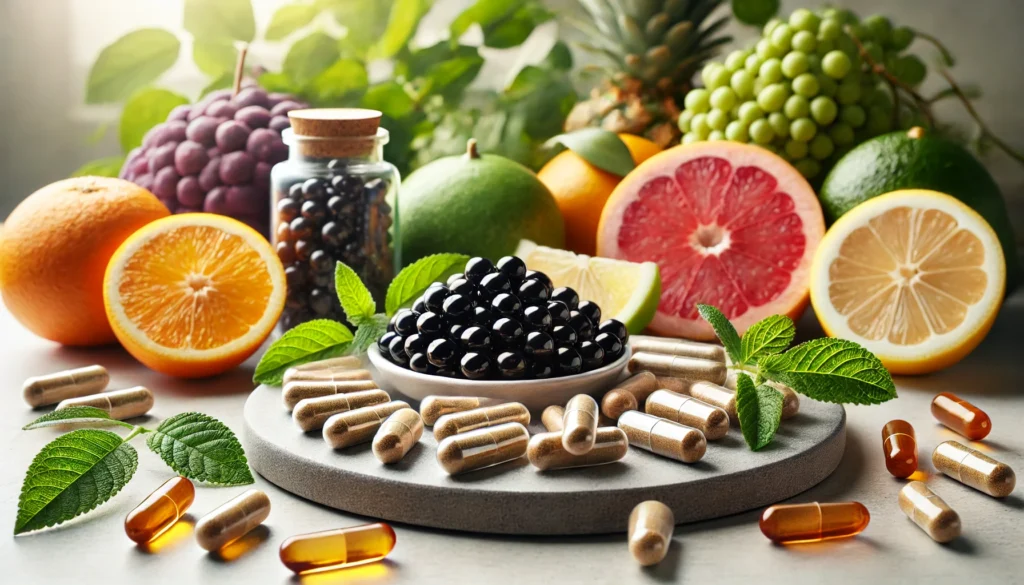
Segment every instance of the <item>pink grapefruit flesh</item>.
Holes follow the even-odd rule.
[[[727,142],[706,142],[674,147],[645,161],[618,185],[604,208],[598,233],[598,255],[635,262],[654,261],[660,266],[663,288],[658,311],[648,329],[658,334],[705,340],[715,339],[713,329],[698,316],[697,304],[713,304],[729,318],[741,334],[754,323],[776,313],[797,318],[807,305],[810,263],[824,232],[823,212],[812,188],[794,167],[761,147]]]

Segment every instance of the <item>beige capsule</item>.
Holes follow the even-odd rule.
[[[932,455],[933,466],[946,475],[964,484],[994,497],[1000,498],[1008,496],[1015,488],[1015,473],[1008,465],[991,458],[979,451],[970,448],[956,441],[947,441],[938,445]]]
[[[321,429],[326,421],[332,416],[336,414],[360,408],[390,402],[390,397],[387,392],[379,389],[358,391],[345,394],[336,394],[300,400],[295,406],[292,413],[293,420],[302,431],[307,432]]]
[[[705,455],[707,442],[703,434],[700,430],[677,423],[667,419],[636,411],[628,411],[619,418],[617,426],[625,432],[630,445],[666,457],[687,463],[694,463]]]
[[[791,388],[783,384],[772,381],[766,381],[765,383],[779,391],[783,396],[783,402],[782,419],[784,420],[792,417],[799,413],[800,403],[799,395]],[[734,371],[729,371],[726,382],[722,385],[729,390],[736,391],[736,380],[739,372]]]
[[[67,399],[90,395],[103,391],[109,383],[110,379],[109,373],[103,366],[93,365],[44,375],[27,378],[23,385],[23,396],[25,401],[30,407],[35,408],[55,404]]]
[[[270,499],[262,490],[250,489],[220,506],[201,518],[195,525],[195,537],[200,547],[208,551],[217,551],[238,540],[264,522],[269,515],[271,508]]]
[[[718,384],[724,383],[727,376],[727,369],[725,363],[711,360],[651,353],[639,352],[632,355],[629,361],[629,372],[650,371],[657,376],[679,378],[689,382],[707,381]]]
[[[961,521],[959,515],[953,510],[923,482],[913,481],[904,486],[900,491],[898,498],[899,506],[903,513],[934,540],[940,543],[947,543],[961,535]]]
[[[722,409],[726,411],[732,422],[738,424],[738,417],[736,409],[736,399],[735,392],[727,388],[720,385],[707,382],[696,382],[691,384],[686,394],[703,402]]]
[[[479,408],[462,412],[443,415],[434,423],[433,432],[435,439],[439,442],[446,438],[454,435],[489,426],[511,422],[519,423],[525,426],[529,424],[531,419],[529,410],[523,404],[514,402]]]
[[[595,400],[587,394],[580,394],[575,396],[566,404],[563,419],[563,427],[561,435],[561,442],[566,451],[575,455],[581,455],[586,453],[594,447],[596,439],[596,431],[599,421],[599,409]]]
[[[422,437],[424,426],[422,419],[418,412],[410,408],[403,408],[391,414],[382,424],[373,439],[372,449],[378,460],[385,464],[391,464],[399,462],[419,441]]]
[[[533,436],[529,442],[527,454],[531,463],[541,471],[601,465],[620,461],[628,453],[629,444],[625,433],[617,427],[598,427],[594,433],[594,445],[585,453],[575,454],[567,450],[562,442],[563,435],[557,432],[542,433]]]
[[[561,432],[563,428],[563,420],[565,409],[559,405],[550,405],[543,410],[541,417],[541,421],[546,430],[550,432]]]
[[[657,379],[658,389],[666,389],[677,393],[684,394],[688,392],[691,382],[678,378],[658,376]]]
[[[496,465],[517,459],[526,454],[530,437],[525,425],[515,422],[511,422],[483,428],[447,437],[438,444],[437,461],[450,476]]]
[[[631,335],[629,341],[633,352],[643,352],[663,354],[725,362],[726,358],[726,353],[723,347],[715,344],[697,342],[683,339],[638,335]]]
[[[335,368],[345,368],[356,369],[361,367],[362,363],[360,358],[353,356],[343,356],[303,364],[289,368],[285,373],[285,377],[290,373],[299,372],[321,370]]]
[[[325,441],[334,449],[340,449],[367,442],[371,440],[384,421],[393,413],[404,408],[410,408],[405,401],[393,401],[348,411],[331,416],[324,424],[322,432]]]
[[[463,412],[487,406],[501,404],[500,400],[491,398],[459,396],[444,396],[430,395],[423,398],[420,405],[420,414],[425,425],[433,426],[442,415]]]
[[[603,397],[601,403],[601,414],[613,420],[617,420],[622,413],[631,410],[637,410],[650,394],[659,388],[656,376],[650,372],[638,372],[607,392]]]
[[[303,381],[336,382],[359,380],[372,380],[372,373],[365,369],[353,369],[345,367],[337,367],[320,370],[300,370],[296,371],[288,370],[283,378],[283,383],[286,385],[292,382]]]
[[[300,381],[286,384],[282,392],[282,397],[285,408],[290,412],[297,404],[301,400],[323,396],[375,389],[379,388],[373,380],[356,380],[358,381],[334,382]]]
[[[661,502],[652,500],[639,503],[631,512],[628,523],[628,547],[633,557],[643,566],[649,566],[661,562],[667,554],[670,545],[675,523],[674,515],[671,509]]]
[[[729,430],[730,420],[728,414],[722,409],[702,402],[692,397],[665,390],[658,390],[650,395],[646,401],[645,408],[646,413],[698,429],[702,432],[707,440],[711,441],[719,439],[725,436]]]
[[[55,410],[59,410],[74,406],[88,406],[106,410],[112,419],[122,420],[144,415],[153,407],[154,399],[152,392],[143,386],[136,386],[130,388],[99,393],[87,396],[67,399],[60,402]]]

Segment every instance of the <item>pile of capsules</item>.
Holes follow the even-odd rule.
[[[23,389],[24,400],[31,408],[39,408],[56,404],[56,410],[79,406],[95,407],[105,411],[115,420],[124,420],[144,415],[150,411],[154,403],[153,393],[147,388],[140,386],[117,390],[105,391],[110,382],[109,372],[101,365],[92,365],[75,369],[29,378],[24,382]]]

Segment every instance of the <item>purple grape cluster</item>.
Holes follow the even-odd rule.
[[[167,121],[152,128],[144,137],[142,145],[129,153],[119,176],[151,191],[174,213],[207,212],[230,216],[251,226],[266,236],[269,232],[270,168],[288,157],[288,148],[282,141],[281,132],[290,126],[288,111],[308,107],[290,95],[268,92],[256,86],[247,86],[234,97],[230,89],[212,92],[195,104],[178,106],[169,115]]]

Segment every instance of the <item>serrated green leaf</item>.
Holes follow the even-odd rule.
[[[740,337],[731,323],[720,310],[713,306],[702,304],[697,304],[698,311],[702,318],[711,325],[719,339],[725,348],[731,360],[735,363],[742,363],[742,345]]]
[[[184,13],[184,28],[197,39],[212,40],[218,39],[251,42],[255,36],[255,20],[250,0],[185,0]]]
[[[747,444],[754,451],[760,450],[772,441],[781,421],[783,401],[782,393],[769,386],[765,385],[756,386],[749,376],[745,373],[740,373],[737,378],[736,407],[742,433]]]
[[[585,128],[583,129],[553,137],[547,143],[547,147],[552,147],[556,144],[561,144],[575,153],[592,165],[620,177],[624,177],[635,168],[635,163],[626,145],[618,135],[610,131],[600,128]]]
[[[185,97],[163,89],[146,89],[132,95],[125,105],[121,118],[119,129],[120,140],[123,151],[127,152],[141,145],[143,138],[148,131],[156,125],[165,122],[169,113],[176,107],[180,105],[188,104],[189,100]]]
[[[258,384],[281,385],[285,371],[291,367],[305,363],[340,356],[345,352],[353,339],[353,333],[344,325],[335,321],[322,319],[307,322],[299,325],[288,331],[268,348],[260,360],[254,372],[253,381]]]
[[[370,57],[374,59],[385,59],[393,57],[403,49],[416,30],[422,17],[429,9],[432,4],[432,0],[394,0],[389,14],[388,23],[384,33],[370,52]]]
[[[304,86],[323,73],[340,58],[340,51],[336,39],[325,33],[317,31],[295,42],[289,50],[283,62],[283,72],[299,86]]]
[[[175,471],[192,480],[225,485],[246,485],[254,482],[242,447],[234,433],[220,421],[203,413],[181,413],[164,421],[147,439],[147,446]]]
[[[213,40],[195,39],[193,43],[193,60],[198,68],[207,76],[216,78],[226,74],[234,75],[234,71],[237,65],[238,52],[232,42],[223,40]]]
[[[89,511],[110,499],[126,485],[137,469],[137,452],[118,435],[109,431],[90,429],[80,429],[63,435],[50,442],[36,455],[27,472],[20,495],[14,534],[19,534],[59,524]]]
[[[88,424],[94,426],[121,426],[127,428],[135,428],[132,424],[111,418],[108,412],[98,408],[87,406],[72,406],[45,414],[23,427],[22,430],[31,430],[53,426],[83,424]]]
[[[352,59],[342,59],[337,61],[312,81],[308,92],[313,103],[333,106],[337,106],[343,98],[363,92],[368,86],[369,80],[367,71],[363,63]]]
[[[743,336],[741,342],[741,358],[738,364],[743,365],[755,363],[764,356],[777,354],[786,350],[792,342],[796,332],[795,324],[789,317],[782,315],[773,315],[762,320],[751,326]]]
[[[128,33],[102,50],[91,68],[87,82],[86,97],[86,104],[97,104],[119,102],[155,81],[177,61],[180,49],[180,41],[171,33],[163,29],[147,28]]]
[[[355,335],[347,353],[350,355],[359,355],[366,352],[369,347],[377,342],[375,341],[386,332],[389,320],[385,314],[377,314],[357,328]]]
[[[348,320],[355,325],[360,326],[370,321],[376,312],[376,304],[370,292],[353,269],[340,261],[336,263],[335,278],[336,291],[342,308]]]
[[[394,315],[397,310],[414,301],[416,297],[423,293],[430,284],[444,279],[460,270],[470,258],[461,254],[436,254],[421,258],[403,269],[395,278],[389,286],[386,297],[386,313],[389,317]]]
[[[113,177],[118,177],[126,158],[125,156],[112,156],[87,162],[72,173],[72,177],[90,176]]]
[[[309,4],[290,4],[281,7],[275,12],[264,34],[265,39],[269,41],[281,40],[296,31],[310,24],[319,12],[318,8]]]
[[[822,338],[800,344],[782,354],[768,356],[759,361],[759,371],[767,379],[787,385],[797,392],[819,401],[846,404],[878,404],[897,397],[896,389],[890,374],[876,356],[858,344],[847,340],[831,338]]]

